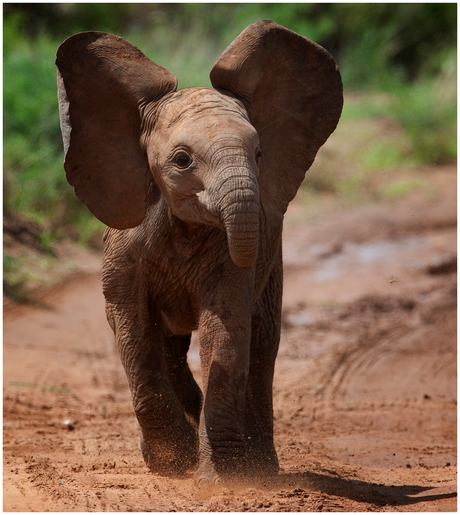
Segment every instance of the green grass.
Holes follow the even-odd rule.
[[[416,190],[421,190],[428,194],[430,193],[427,183],[421,179],[417,178],[412,178],[410,179],[406,179],[396,180],[387,185],[382,191],[382,194],[385,199],[393,200],[405,195],[409,192]]]
[[[55,237],[63,237],[66,233],[66,227],[74,225],[79,232],[80,213],[83,209],[66,180],[63,168],[63,152],[59,125],[56,89],[56,73],[54,63],[56,43],[43,35],[33,42],[19,39],[19,46],[10,49],[4,57],[4,151],[3,156],[4,178],[4,207],[12,212],[22,213],[40,224],[47,232],[48,244]]]
[[[6,295],[18,302],[28,302],[32,300],[32,290],[34,286],[47,286],[49,282],[47,275],[48,270],[53,266],[54,258],[50,254],[39,257],[34,253],[24,253],[19,256],[11,256],[8,252],[4,252],[3,257],[3,290]]]
[[[78,267],[72,259],[66,258],[62,259],[50,252],[39,251],[25,247],[21,247],[14,250],[14,256],[8,248],[3,252],[3,290],[6,295],[17,302],[26,303],[33,303],[38,302],[36,295],[37,292],[52,287],[76,271]]]
[[[408,153],[415,164],[438,164],[456,159],[457,151],[457,135],[456,128],[457,114],[456,51],[452,50],[440,56],[439,71],[436,75],[423,76],[411,82],[403,81],[396,72],[387,71],[388,78],[375,90],[381,93],[363,95],[363,101],[345,104],[342,119],[360,120],[370,118],[389,118],[399,125],[410,146],[394,163],[404,164]],[[381,157],[387,158],[383,152]]]
[[[72,392],[66,384],[54,385],[50,385],[44,384],[40,385],[33,383],[22,381],[10,381],[9,385],[12,386],[22,387],[29,388],[35,388],[39,389],[43,391],[47,391],[63,395],[72,395]]]
[[[403,127],[412,144],[413,151],[420,163],[435,164],[455,159],[457,153],[456,144],[456,115],[457,111],[456,90],[456,80],[448,67],[446,76],[421,81],[403,89],[398,97],[393,109],[393,116]]]
[[[18,302],[24,302],[27,298],[26,285],[28,277],[26,272],[23,269],[21,261],[14,257],[4,253],[3,258],[3,293],[7,296]]]
[[[314,193],[328,192],[336,195],[338,205],[347,206],[372,201],[389,201],[418,189],[427,191],[426,178],[418,170],[424,167],[455,162],[457,153],[457,136],[456,125],[457,103],[456,74],[456,52],[452,51],[443,55],[439,73],[433,76],[424,76],[410,83],[402,79],[397,74],[387,78],[376,91],[351,91],[346,89],[343,113],[337,129],[320,152],[315,163],[307,174],[303,187]],[[407,176],[402,179],[396,178],[401,168]]]

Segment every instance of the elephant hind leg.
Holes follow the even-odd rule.
[[[169,380],[177,396],[184,407],[186,414],[191,418],[198,428],[203,400],[203,395],[200,388],[196,382],[190,369],[187,360],[187,353],[189,349],[192,335],[174,335],[165,338],[164,348],[165,350],[165,357]]]

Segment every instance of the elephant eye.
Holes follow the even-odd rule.
[[[256,163],[259,164],[260,158],[262,154],[261,150],[258,147],[256,150],[255,157]]]
[[[189,167],[192,162],[192,159],[190,155],[185,152],[179,152],[175,157],[175,162],[177,166],[181,168],[185,168]]]

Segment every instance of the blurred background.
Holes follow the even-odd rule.
[[[4,197],[4,292],[15,300],[26,300],[32,288],[48,282],[59,256],[59,245],[70,242],[82,248],[99,248],[103,227],[77,199],[65,178],[56,92],[55,52],[60,43],[74,33],[91,30],[115,33],[134,43],[151,59],[174,73],[179,78],[179,88],[210,85],[209,71],[221,52],[249,24],[262,19],[270,19],[319,43],[335,57],[341,70],[345,92],[345,106],[338,128],[319,156],[303,183],[299,198],[308,204],[312,218],[327,210],[347,209],[368,203],[388,203],[417,189],[429,191],[430,183],[423,167],[441,165],[456,161],[457,33],[457,5],[453,3],[362,4],[330,3],[181,4],[93,3],[4,3],[3,31]],[[69,271],[76,265],[69,258],[61,261]]]

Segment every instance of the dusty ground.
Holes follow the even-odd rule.
[[[304,209],[298,200],[289,210],[285,233],[285,289],[282,339],[275,377],[275,429],[281,472],[274,481],[226,485],[213,491],[197,490],[190,476],[184,479],[162,478],[148,472],[139,453],[137,428],[126,383],[104,315],[99,272],[99,255],[85,264],[85,272],[41,297],[39,306],[18,307],[8,301],[4,308],[4,511],[456,511],[456,477],[456,168],[446,167],[428,172],[435,186],[429,195],[415,194],[391,205],[366,207],[305,222]],[[196,346],[189,354],[191,364],[199,377]]]

